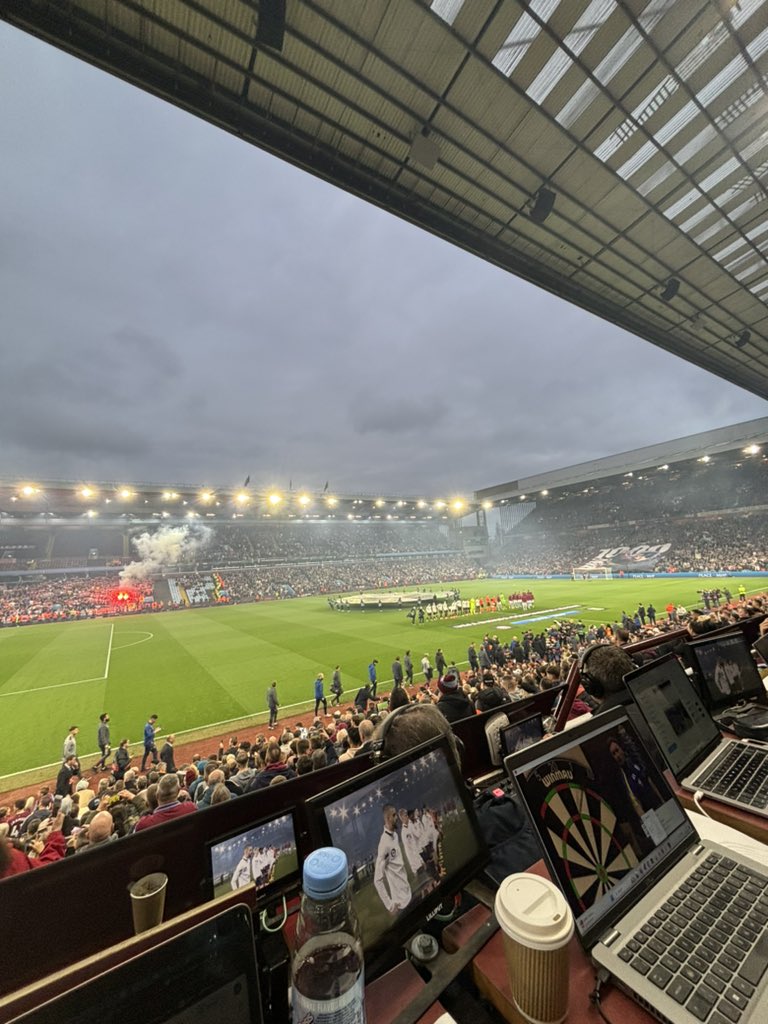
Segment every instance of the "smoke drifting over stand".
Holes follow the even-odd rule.
[[[162,527],[154,533],[145,532],[131,541],[141,560],[131,563],[120,572],[121,582],[128,583],[145,579],[161,572],[167,567],[187,563],[194,560],[201,550],[210,543],[214,532],[205,525],[185,526],[175,527]]]

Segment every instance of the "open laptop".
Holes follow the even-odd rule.
[[[625,676],[624,681],[670,769],[682,787],[768,818],[768,747],[752,742],[725,738],[705,707],[694,686],[674,654],[668,654]]]
[[[577,935],[597,968],[659,1020],[671,1024],[756,1024],[768,1020],[768,867],[719,845],[702,841],[664,776],[653,763],[624,709],[618,708],[506,758],[505,765],[537,833],[553,878],[558,882],[573,911]]]
[[[723,635],[702,638],[688,644],[695,668],[702,685],[702,699],[713,716],[717,718],[720,713],[737,705],[747,704],[759,707],[768,722],[768,695],[747,641],[742,632],[736,632]]]

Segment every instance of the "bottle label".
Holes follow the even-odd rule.
[[[334,999],[314,1000],[302,995],[294,984],[292,992],[292,1024],[366,1024],[364,1005],[364,979],[362,974],[354,984],[340,996]]]

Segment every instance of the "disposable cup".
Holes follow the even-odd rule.
[[[495,913],[502,932],[511,992],[514,1003],[521,1015],[533,1024],[562,1024],[568,1013],[569,973],[569,943],[574,931],[573,917],[561,892],[551,881],[529,872],[509,875],[498,889],[495,902]]]
[[[164,911],[168,876],[160,871],[145,876],[130,885],[129,890],[130,894],[135,934],[139,934],[162,923]]]

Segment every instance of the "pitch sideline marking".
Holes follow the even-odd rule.
[[[103,677],[106,681],[108,677],[112,651],[112,645],[114,633],[114,623],[111,624],[110,632],[107,655],[105,669]]]

